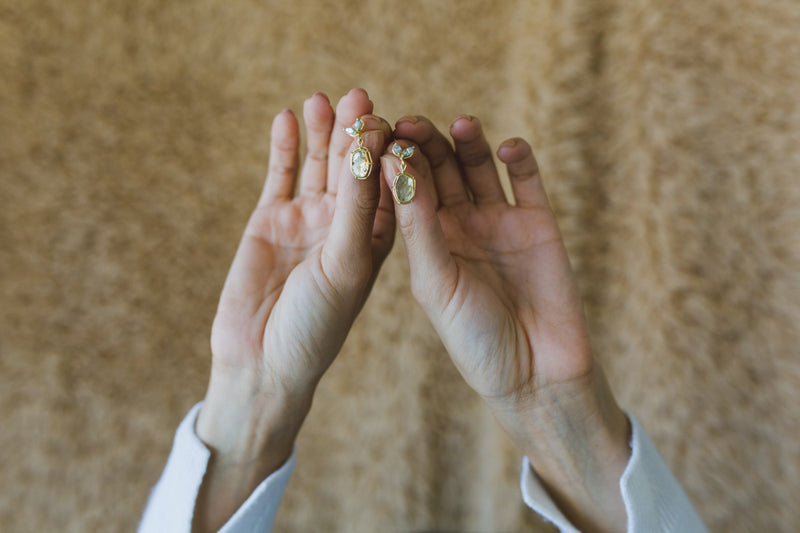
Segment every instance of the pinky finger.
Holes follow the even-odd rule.
[[[498,149],[497,154],[499,159],[506,165],[514,196],[516,205],[520,207],[549,209],[549,203],[542,183],[538,165],[530,146],[526,141],[520,138],[513,138],[503,142]]]

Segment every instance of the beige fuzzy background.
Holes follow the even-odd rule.
[[[88,1],[0,0],[0,531],[131,531],[136,525],[151,485],[159,478],[178,422],[204,393],[210,361],[209,330],[221,285],[267,167],[271,116],[321,89],[335,100],[354,85],[367,88],[380,113],[392,122],[404,114],[426,114],[444,129],[459,112],[481,116],[494,145],[515,134],[533,140],[585,296],[594,344],[622,404],[639,417],[713,532],[800,531],[800,86],[800,4],[793,0],[277,1]],[[458,375],[410,294],[405,255],[399,240],[342,353],[322,383],[299,442],[300,460],[277,518],[279,532],[451,531],[470,532],[552,531],[521,504],[517,480],[520,456]]]

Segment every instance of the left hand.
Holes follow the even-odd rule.
[[[355,141],[342,130],[360,116],[365,124],[364,140],[376,163],[390,137],[389,124],[372,114],[372,104],[363,90],[355,89],[342,98],[335,116],[326,98],[319,93],[307,100],[304,108],[309,149],[299,186],[299,194],[294,195],[298,156],[298,122],[290,111],[281,112],[274,120],[269,172],[261,198],[247,225],[223,289],[212,330],[213,371],[218,373],[247,372],[264,380],[258,384],[271,394],[294,396],[312,390],[339,351],[354,320],[363,305],[382,264],[392,246],[395,226],[389,188],[381,185],[376,164],[371,177],[358,181],[350,174],[349,157]]]
[[[303,421],[308,412],[317,383],[337,355],[393,243],[395,226],[390,191],[380,182],[377,162],[391,134],[387,122],[371,114],[373,107],[365,91],[356,88],[340,100],[335,116],[326,96],[317,93],[305,102],[304,110],[309,148],[299,185],[299,194],[295,195],[299,139],[297,118],[288,110],[278,114],[273,123],[269,171],[259,202],[247,225],[222,292],[211,335],[212,371],[205,402],[197,419],[196,433],[213,451],[201,491],[195,515],[199,530],[217,530],[248,497],[255,487],[288,459]],[[350,173],[349,159],[356,142],[342,131],[361,116],[365,124],[364,141],[375,163],[372,176],[358,181]]]

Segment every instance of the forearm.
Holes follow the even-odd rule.
[[[551,386],[537,391],[535,403],[520,399],[512,405],[507,403],[490,403],[496,416],[530,460],[531,465],[554,501],[565,515],[579,530],[587,532],[623,532],[626,526],[626,513],[620,489],[620,479],[630,458],[630,423],[616,403],[598,366],[590,375],[578,382]]]
[[[198,436],[212,451],[205,477],[196,504],[193,527],[194,532],[217,531],[249,497],[257,486],[273,472],[282,466],[291,455],[296,437],[311,406],[313,390],[290,394],[268,391],[247,373],[213,372],[204,404],[198,417],[196,431]]]

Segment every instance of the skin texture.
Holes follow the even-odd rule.
[[[356,142],[342,131],[361,116],[365,123],[364,140],[376,163],[390,136],[390,126],[371,114],[373,106],[364,90],[354,89],[341,99],[334,114],[326,96],[318,93],[305,102],[304,111],[309,149],[300,178],[298,194],[293,195],[298,175],[298,122],[289,110],[279,113],[273,122],[269,171],[262,194],[246,228],[223,289],[211,334],[212,370],[208,392],[197,422],[196,433],[212,450],[211,462],[198,500],[194,527],[195,531],[217,531],[263,479],[285,462],[312,400],[314,388],[339,351],[354,320],[363,305],[381,265],[392,246],[395,230],[391,194],[378,178],[377,164],[368,180],[353,180],[349,168],[349,154]]]
[[[626,518],[618,483],[629,457],[629,426],[592,355],[581,305],[555,218],[550,208],[531,149],[521,138],[502,143],[497,155],[507,168],[515,197],[510,204],[504,195],[488,144],[476,118],[460,116],[451,127],[452,143],[424,117],[401,118],[393,133],[386,122],[372,114],[373,106],[364,90],[354,89],[341,99],[334,113],[325,95],[315,94],[303,106],[309,148],[302,171],[298,172],[298,122],[290,111],[281,112],[273,122],[269,172],[264,190],[249,221],[222,292],[211,335],[213,360],[209,388],[195,430],[213,452],[195,510],[194,531],[214,531],[223,525],[259,483],[286,461],[311,404],[316,385],[339,351],[354,320],[363,305],[393,241],[396,221],[409,256],[412,291],[438,332],[460,372],[518,444],[561,509],[581,531],[624,531]],[[395,207],[390,189],[400,161],[389,152],[393,136],[401,145],[418,147],[406,170],[417,179],[416,197],[412,203]],[[350,176],[349,153],[357,144],[342,131],[361,115],[366,125],[365,142],[376,164],[370,179],[359,181]]]
[[[502,425],[517,442],[563,511],[581,531],[624,531],[626,519],[618,482],[630,456],[628,420],[615,402],[599,367],[593,359],[582,307],[565,248],[530,146],[523,139],[510,139],[501,144],[496,155],[507,167],[515,203],[508,203],[479,120],[465,115],[456,119],[450,129],[453,145],[424,117],[407,117],[397,122],[395,137],[402,146],[414,145],[419,148],[409,162],[409,171],[417,178],[417,193],[413,203],[396,206],[396,218],[409,256],[412,292],[427,314],[465,380],[487,402]],[[387,150],[382,161],[384,180],[390,184],[400,164]]]

